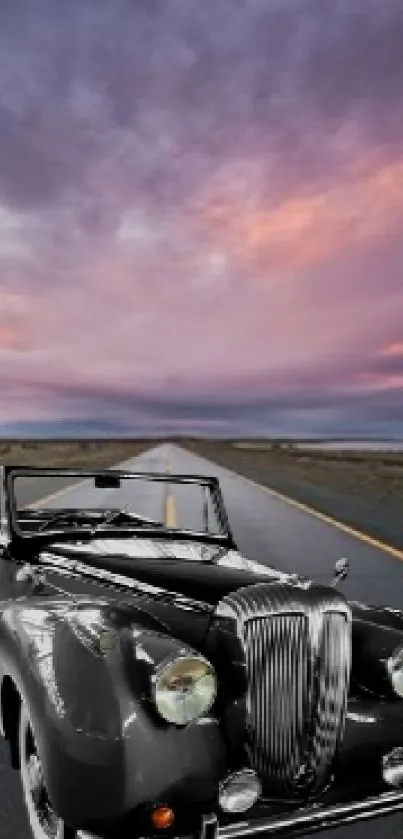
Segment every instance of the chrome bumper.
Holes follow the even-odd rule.
[[[403,812],[403,791],[385,793],[354,802],[323,806],[317,804],[286,815],[244,820],[220,827],[216,815],[204,816],[200,839],[237,839],[242,837],[273,836],[288,836],[303,835],[323,830],[349,825],[373,818],[392,815],[398,812]]]

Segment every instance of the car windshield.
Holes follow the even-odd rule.
[[[9,488],[13,529],[22,535],[61,533],[74,530],[91,535],[97,536],[106,530],[122,535],[129,530],[140,536],[149,534],[186,532],[201,533],[216,538],[228,536],[220,491],[212,479],[187,476],[134,474],[116,471],[100,472],[89,472],[66,470],[16,470],[10,475]]]

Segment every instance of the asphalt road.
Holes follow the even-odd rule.
[[[403,608],[403,564],[371,544],[359,540],[318,519],[313,515],[301,511],[238,476],[199,457],[173,446],[160,446],[122,465],[136,471],[165,471],[168,462],[172,472],[185,473],[215,474],[219,478],[234,535],[240,549],[251,559],[268,563],[281,569],[302,573],[314,579],[326,582],[331,579],[333,564],[340,556],[349,557],[351,570],[348,580],[341,587],[348,599],[357,599],[370,603],[386,604],[396,608]],[[31,839],[22,806],[18,775],[8,768],[6,747],[0,743],[0,839]],[[66,481],[47,479],[46,483],[33,479],[23,483],[20,496],[22,504],[32,504],[45,494],[47,498],[46,506],[59,507],[88,500],[88,486],[84,484],[65,491]],[[347,828],[332,830],[330,835],[337,839],[378,839],[380,831],[388,839],[395,839],[403,833],[403,816],[394,816],[384,820],[376,820]],[[197,526],[201,499],[181,489],[176,495],[169,513],[188,526]],[[155,489],[143,497],[141,513],[153,517],[163,512],[164,497],[160,484]],[[107,492],[99,497],[101,505],[108,502]],[[324,832],[317,834],[320,839],[325,839],[329,834]]]

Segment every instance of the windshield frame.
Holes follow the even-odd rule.
[[[9,525],[8,529],[11,541],[16,540],[23,543],[46,544],[53,541],[76,539],[84,540],[96,538],[96,535],[92,536],[87,527],[75,527],[49,528],[39,533],[28,533],[18,524],[21,511],[17,507],[14,485],[16,478],[45,477],[78,478],[71,488],[79,483],[99,477],[112,478],[123,480],[140,480],[171,485],[196,485],[209,489],[212,504],[220,531],[216,533],[158,526],[158,528],[129,526],[107,527],[102,533],[112,532],[114,536],[123,536],[131,535],[141,538],[166,538],[176,540],[193,539],[209,543],[235,546],[218,478],[203,475],[148,472],[119,469],[91,469],[52,467],[9,467],[4,468],[5,517]],[[52,508],[56,514],[58,508]],[[86,509],[81,506],[78,510]],[[44,501],[46,505],[46,495]]]

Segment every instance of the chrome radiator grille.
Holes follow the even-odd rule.
[[[247,710],[248,737],[247,748],[251,764],[260,775],[266,796],[272,798],[298,798],[313,794],[326,785],[344,726],[350,667],[350,612],[343,598],[331,589],[313,586],[306,590],[278,584],[274,586],[252,586],[224,599],[221,609],[236,619],[237,631],[243,646],[248,679]]]

